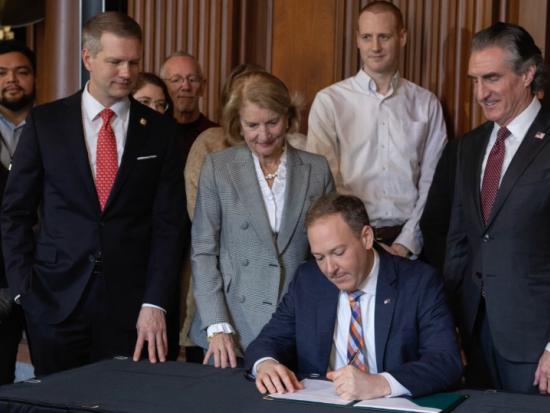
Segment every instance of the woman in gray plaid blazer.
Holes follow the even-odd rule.
[[[206,157],[201,173],[192,229],[192,257],[193,289],[197,307],[190,333],[191,339],[206,350],[205,363],[211,362],[217,367],[236,367],[238,358],[270,318],[300,263],[309,257],[309,247],[303,221],[309,205],[318,197],[334,190],[334,183],[326,158],[293,148],[286,140],[287,133],[297,130],[299,123],[299,108],[282,81],[269,73],[254,72],[245,74],[235,80],[229,100],[223,111],[222,121],[227,138],[236,146]]]

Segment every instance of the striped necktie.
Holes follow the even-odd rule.
[[[364,292],[360,290],[356,290],[348,294],[351,311],[350,330],[347,352],[348,363],[363,371],[367,371],[367,365],[365,357],[365,344],[363,334],[362,321],[360,305],[360,299]]]

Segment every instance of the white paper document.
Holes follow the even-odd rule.
[[[373,408],[378,409],[384,409],[396,411],[400,411],[424,413],[436,413],[441,412],[441,409],[430,407],[423,407],[416,404],[412,401],[408,399],[404,398],[397,397],[395,398],[381,398],[361,401],[355,404],[353,407]]]
[[[279,394],[277,393],[270,394],[269,397],[276,399],[310,402],[337,405],[347,405],[354,402],[340,398],[336,393],[334,384],[330,381],[310,379],[305,379],[301,381],[305,388],[292,393]]]

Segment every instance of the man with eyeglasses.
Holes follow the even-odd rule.
[[[184,165],[191,146],[200,133],[207,129],[218,125],[201,113],[199,107],[199,101],[202,95],[205,85],[205,80],[202,73],[202,70],[197,60],[191,55],[182,51],[178,51],[169,56],[162,65],[160,72],[161,77],[167,85],[168,91],[173,104],[173,115],[178,124],[178,144],[183,157]]]

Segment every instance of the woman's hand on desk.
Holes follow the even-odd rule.
[[[233,334],[219,333],[215,333],[209,340],[209,345],[208,350],[203,360],[203,364],[208,364],[210,357],[214,356],[214,366],[217,368],[221,367],[222,368],[230,367],[235,368],[237,367],[237,360],[235,348],[235,343],[233,338]]]

